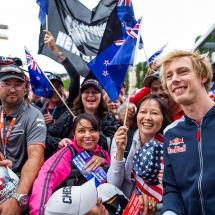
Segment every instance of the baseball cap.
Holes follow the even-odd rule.
[[[146,87],[150,88],[151,84],[151,82],[155,79],[159,79],[160,75],[158,71],[157,71],[153,74],[149,75],[146,77],[145,78],[143,82],[143,86]]]
[[[7,65],[14,64],[13,60],[9,60],[7,57],[1,56],[0,57],[0,66]]]
[[[93,178],[82,185],[80,186],[70,186],[61,188],[56,191],[50,198],[48,202],[45,207],[45,211],[44,215],[60,215],[58,214],[67,215],[83,215],[90,211],[96,204],[97,202],[98,196],[96,187],[95,182],[95,178]]]
[[[105,184],[102,184],[97,187],[98,195],[98,196],[102,198],[103,205],[105,206],[106,210],[108,210],[109,214],[110,215],[122,214],[128,203],[128,199],[127,198],[122,191],[117,188],[117,187],[113,185],[108,183],[103,183]]]
[[[59,76],[53,75],[51,75],[48,77],[50,81],[55,80],[61,83],[63,87],[64,85],[62,80]]]
[[[80,91],[82,92],[91,85],[95,86],[102,94],[102,87],[100,83],[95,79],[87,79],[89,80],[85,80],[81,86]]]
[[[24,73],[18,66],[12,65],[7,65],[0,67],[0,80],[5,80],[11,78],[16,78],[21,80],[25,82],[26,82],[26,77],[27,77]]]

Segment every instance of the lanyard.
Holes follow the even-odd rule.
[[[8,130],[7,130],[5,138],[4,137],[4,124],[3,111],[1,111],[0,124],[1,136],[1,140],[3,147],[4,152],[4,156],[6,156],[6,145],[8,141],[9,137],[9,136],[16,121],[16,117],[15,119],[14,117],[10,123]]]
[[[47,114],[50,114],[54,117],[54,116],[56,112],[58,107],[56,105],[54,108],[52,112],[52,114],[51,114],[49,108],[49,104],[46,109]]]
[[[49,108],[49,104],[46,109],[46,113],[49,114],[50,114]]]

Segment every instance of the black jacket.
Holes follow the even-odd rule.
[[[49,126],[48,131],[47,129],[46,146],[46,158],[47,158],[52,155],[52,154],[58,150],[58,144],[62,138],[72,138],[72,126],[73,118],[70,113],[67,110],[56,122],[53,126]],[[100,118],[100,137],[99,142],[98,144],[102,146],[106,151],[110,151],[110,146],[113,137],[118,128],[118,125],[113,115],[114,114],[108,113]]]
[[[55,121],[56,120],[64,114],[67,110],[66,106],[62,103],[59,107],[58,106],[55,114],[54,117]],[[49,102],[46,102],[40,110],[43,115],[47,113],[46,110],[48,106]],[[50,122],[48,125],[47,123],[47,129],[51,124]],[[67,104],[68,106],[68,103]]]

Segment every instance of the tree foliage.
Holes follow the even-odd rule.
[[[199,52],[202,54],[209,53],[208,56],[211,60],[212,51],[213,52],[215,51],[213,49],[199,48]],[[210,42],[208,43],[212,42],[215,43],[215,35],[211,36],[206,42]],[[196,37],[195,44],[198,40],[199,38],[200,40],[201,36],[200,35]]]
[[[139,62],[136,66],[136,83],[135,87],[139,89],[143,87],[143,81],[147,72],[148,68],[146,66],[146,62]]]
[[[70,80],[70,79],[65,79],[67,80],[63,80],[64,88],[67,92],[69,90]]]
[[[127,71],[125,79],[125,81],[124,81],[126,85],[126,90],[125,94],[128,95],[129,87],[127,86],[131,86],[129,84],[129,72]]]

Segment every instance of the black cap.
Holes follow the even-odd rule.
[[[27,77],[24,73],[18,66],[12,65],[6,65],[1,67],[0,68],[0,80],[5,80],[11,78],[16,78],[21,80],[25,82],[27,81]]]
[[[48,77],[50,81],[55,80],[61,83],[63,87],[64,85],[62,80],[59,76],[53,75],[51,75]]]
[[[146,77],[145,78],[143,82],[143,86],[146,87],[150,88],[151,86],[151,82],[156,79],[159,79],[160,77],[160,75],[158,71],[153,74],[149,75]]]
[[[82,92],[91,85],[95,86],[102,94],[102,87],[100,83],[95,79],[87,79],[89,80],[85,80],[81,86],[80,91]]]

